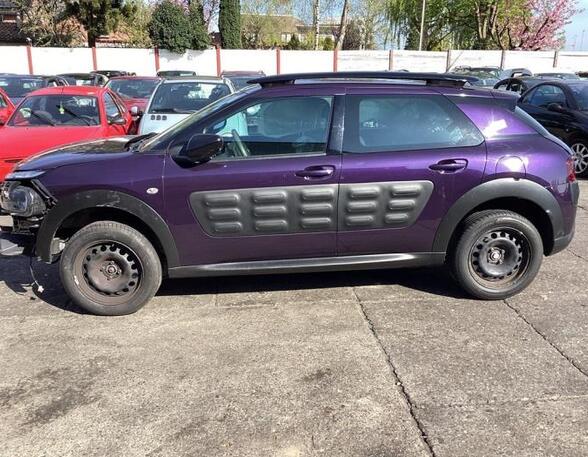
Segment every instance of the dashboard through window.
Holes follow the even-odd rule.
[[[265,156],[279,156],[297,154],[325,154],[333,101],[332,97],[310,96],[312,97],[290,97],[260,101],[239,110],[205,127],[203,133],[220,135],[224,140],[224,151],[214,159],[218,160],[235,159]]]
[[[480,132],[458,107],[441,95],[389,95],[377,96],[347,96],[346,105],[344,143],[344,152],[357,153],[383,152],[475,146],[481,144],[484,139]]]

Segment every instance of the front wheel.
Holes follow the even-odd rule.
[[[155,294],[161,284],[162,276],[161,262],[152,244],[138,231],[124,224],[111,221],[101,221],[90,224],[76,232],[68,242],[63,251],[60,262],[60,274],[63,285],[70,298],[80,307],[94,314],[105,315],[123,315],[133,313],[146,304]]]
[[[462,233],[457,242],[456,248],[451,257],[451,265],[454,276],[459,284],[470,294],[475,297],[488,300],[498,300],[510,297],[525,289],[533,280],[538,272],[542,262],[543,252],[543,245],[541,237],[534,225],[527,219],[517,213],[501,210],[488,210],[472,214],[464,221]]]

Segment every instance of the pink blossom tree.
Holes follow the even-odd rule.
[[[574,15],[579,12],[576,0],[524,0],[521,6],[503,17],[503,23],[501,28],[503,32],[500,37],[500,41],[504,48],[522,50],[532,50],[555,49],[562,47],[564,40],[563,27],[569,23]]]

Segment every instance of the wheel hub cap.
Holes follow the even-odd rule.
[[[82,272],[87,284],[93,291],[105,296],[120,297],[134,292],[138,287],[141,274],[141,270],[140,263],[134,253],[127,247],[119,243],[112,242],[108,243],[102,243],[91,246],[85,250],[82,262]]]
[[[524,236],[517,231],[504,229],[491,231],[481,236],[475,244],[471,252],[470,265],[473,271],[480,280],[493,283],[513,280],[523,270],[527,260],[527,246]]]
[[[588,147],[582,143],[576,143],[571,146],[573,153],[575,172],[579,174],[582,173],[588,169]]]

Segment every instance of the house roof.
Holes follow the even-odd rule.
[[[2,21],[0,24],[0,43],[26,43],[26,38],[21,31],[18,23],[14,22],[6,22]],[[14,2],[7,0],[0,0],[0,14],[18,14],[18,10],[17,6]]]

